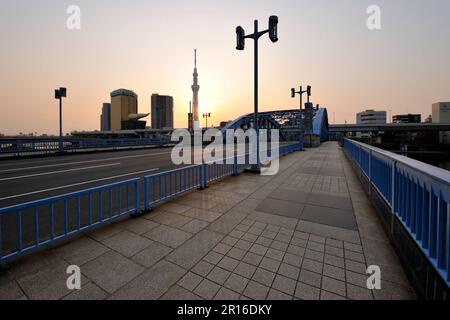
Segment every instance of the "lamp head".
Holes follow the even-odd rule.
[[[269,21],[269,37],[271,41],[275,43],[276,42],[278,41],[278,17],[276,16],[270,16]]]
[[[239,25],[236,29],[237,44],[236,49],[239,50],[244,50],[245,48],[245,33],[244,29],[240,26]]]

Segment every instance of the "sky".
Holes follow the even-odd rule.
[[[259,104],[262,111],[297,108],[299,101],[290,97],[290,87],[313,86],[312,102],[328,108],[330,123],[354,123],[357,112],[367,109],[387,110],[388,114],[421,113],[424,117],[430,115],[432,102],[450,101],[450,0],[332,0],[228,1],[90,0],[0,0],[0,134],[34,133],[58,133],[58,106],[54,96],[54,89],[63,86],[68,88],[68,96],[64,101],[64,132],[99,129],[102,103],[110,101],[110,92],[119,88],[131,89],[139,95],[139,113],[150,113],[150,95],[154,93],[174,96],[175,127],[186,127],[189,102],[192,98],[193,49],[197,47],[200,90],[200,112],[212,112],[209,124],[215,125],[253,111],[253,41],[247,39],[245,51],[236,51],[235,27],[241,25],[248,33],[253,32],[253,20],[258,19],[261,28],[266,28],[270,14],[279,16],[278,43],[272,43],[266,35],[259,40]],[[378,5],[381,10],[381,30],[368,30],[366,23],[369,16],[366,12],[369,5]],[[65,24],[70,15],[65,12],[70,5],[77,5],[81,11],[81,29],[69,30]]]

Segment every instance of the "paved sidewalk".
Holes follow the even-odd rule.
[[[389,243],[375,212],[342,150],[336,143],[330,142],[318,148],[292,154],[281,159],[281,171],[277,176],[265,177],[249,174],[228,178],[211,186],[207,190],[194,192],[159,207],[151,213],[139,218],[129,219],[106,226],[54,248],[45,250],[12,263],[8,271],[0,273],[0,299],[326,299],[414,299],[415,296],[406,279],[397,257]],[[82,274],[82,290],[70,292],[66,286],[66,267],[73,264],[80,266]],[[371,291],[366,288],[366,269],[368,265],[377,265],[381,267],[382,289]]]

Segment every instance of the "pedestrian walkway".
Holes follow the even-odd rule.
[[[138,218],[131,218],[101,228],[60,245],[12,262],[9,270],[0,273],[0,299],[272,299],[415,299],[414,294],[373,208],[349,162],[336,142],[328,142],[315,149],[291,154],[281,159],[280,172],[277,176],[261,176],[248,173],[226,179],[213,185],[203,191],[197,191],[160,206],[151,213]],[[80,266],[82,274],[82,290],[68,291],[66,269],[70,265]],[[368,290],[366,270],[370,264],[381,267],[381,290]]]

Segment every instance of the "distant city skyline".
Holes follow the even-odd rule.
[[[58,105],[53,96],[55,87],[66,86],[69,92],[64,102],[64,132],[98,129],[102,104],[110,100],[109,93],[116,88],[128,88],[140,95],[139,112],[150,112],[151,93],[160,92],[174,97],[174,127],[186,127],[189,102],[192,98],[192,50],[197,47],[201,66],[201,92],[199,113],[212,112],[210,123],[218,124],[253,111],[253,50],[238,52],[235,48],[235,27],[241,25],[250,32],[255,17],[265,26],[268,15],[277,15],[279,19],[279,42],[275,45],[263,42],[260,46],[260,111],[297,108],[299,100],[290,98],[290,87],[313,85],[312,102],[326,107],[337,123],[354,122],[356,113],[369,109],[389,111],[393,114],[421,114],[424,120],[432,113],[432,103],[450,100],[450,19],[450,0],[422,1],[418,0],[370,1],[351,0],[341,1],[229,1],[223,2],[201,1],[95,1],[79,0],[76,4],[81,8],[81,29],[70,31],[66,26],[68,2],[11,0],[3,0],[0,15],[0,40],[5,44],[2,48],[0,88],[1,101],[0,133],[11,134],[34,132],[52,134],[58,133]],[[366,8],[373,3],[381,8],[382,30],[368,31]]]

